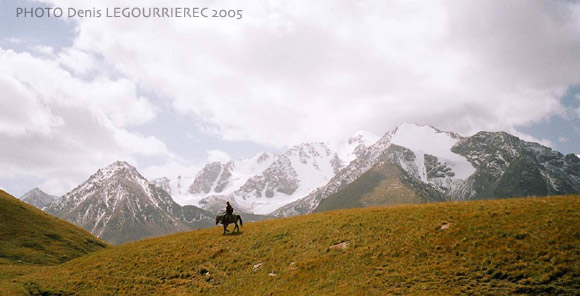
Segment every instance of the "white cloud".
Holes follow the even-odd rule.
[[[580,74],[580,3],[565,1],[379,1],[307,1],[248,0],[244,1],[201,1],[199,5],[219,8],[244,9],[243,20],[195,19],[130,19],[90,18],[73,20],[77,25],[74,46],[42,58],[0,49],[0,93],[11,95],[0,97],[0,105],[11,113],[0,117],[0,163],[6,172],[53,176],[45,185],[57,189],[118,158],[138,162],[140,157],[164,157],[168,164],[144,168],[147,176],[170,174],[172,170],[188,171],[158,139],[128,131],[133,127],[155,120],[158,107],[137,92],[152,93],[181,114],[190,115],[199,129],[227,140],[246,140],[279,147],[305,141],[342,139],[362,128],[380,134],[403,122],[428,123],[445,130],[452,130],[468,135],[480,130],[505,130],[526,139],[552,145],[545,139],[537,140],[515,131],[517,126],[528,125],[566,112],[559,100],[570,85],[577,84]],[[42,0],[64,7],[167,6],[167,1],[94,1]],[[224,151],[208,151],[208,160],[230,159]],[[192,6],[190,1],[172,1],[171,6]]]
[[[22,39],[13,37],[9,37],[7,38],[3,38],[2,40],[9,43],[16,44],[22,44],[26,43],[26,41]]]
[[[558,140],[559,143],[566,143],[570,141],[570,139],[565,137],[559,137]]]
[[[73,48],[64,48],[59,54],[59,60],[62,65],[76,73],[81,75],[85,75],[99,68],[96,59],[92,54]]]
[[[38,53],[43,55],[47,55],[49,56],[53,54],[54,52],[54,48],[49,46],[38,45],[34,45],[36,46],[33,46],[33,50]]]
[[[62,119],[56,116],[44,105],[39,101],[34,93],[29,88],[27,84],[12,77],[3,72],[0,72],[0,89],[3,93],[0,97],[0,104],[4,111],[0,121],[0,134],[4,134],[11,136],[25,135],[27,133],[36,133],[48,135],[52,129],[63,124]]]
[[[68,176],[64,178],[52,178],[48,179],[41,184],[36,187],[38,187],[45,192],[52,195],[59,196],[63,195],[67,192],[79,185],[80,180],[76,180]],[[88,174],[85,178],[88,178]]]
[[[179,176],[188,176],[186,177],[194,176],[199,171],[202,166],[202,164],[185,165],[183,160],[172,160],[168,162],[161,165],[153,165],[145,168],[140,172],[149,180],[153,180],[157,178],[163,177],[167,177],[173,179],[177,178]]]
[[[26,53],[18,53],[0,48],[0,63],[2,67],[0,74],[0,104],[3,114],[0,118],[0,165],[3,169],[0,173],[0,178],[10,178],[16,176],[28,176],[40,178],[45,180],[41,187],[52,194],[61,194],[78,184],[99,168],[119,159],[127,160],[139,165],[139,157],[172,157],[163,142],[151,136],[144,136],[129,132],[126,127],[141,124],[155,118],[155,109],[147,99],[138,95],[134,84],[127,79],[99,76],[91,80],[79,79],[61,67],[58,61],[35,57]]]
[[[210,162],[227,162],[231,160],[231,158],[229,154],[223,151],[219,150],[211,150],[207,151],[207,161]]]
[[[168,19],[154,20],[124,19],[80,19],[74,49],[102,55],[104,62],[143,87],[153,90],[172,101],[174,108],[202,120],[228,140],[247,140],[278,146],[306,140],[334,139],[343,137],[359,129],[367,129],[380,134],[401,122],[421,122],[468,134],[478,130],[507,130],[565,112],[558,99],[580,76],[580,11],[578,3],[568,2],[519,1],[515,2],[463,1],[357,1],[295,1],[288,3],[277,1],[248,1],[203,2],[210,6],[244,9],[246,16],[241,20]],[[132,5],[138,2],[98,1],[98,7]],[[162,5],[160,1],[147,1],[146,6]],[[80,5],[70,1],[54,1],[62,4]],[[171,5],[176,6],[188,3],[175,1]]]

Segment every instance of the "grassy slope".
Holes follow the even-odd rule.
[[[364,207],[384,205],[411,204],[422,202],[421,197],[416,194],[412,188],[401,182],[403,172],[399,167],[389,163],[376,166],[351,183],[346,186],[338,192],[321,201],[320,205],[313,212],[321,212],[339,209]]]
[[[0,190],[0,295],[8,295],[12,292],[26,292],[25,287],[11,284],[13,278],[32,272],[38,272],[46,270],[48,265],[58,264],[107,247],[106,243],[100,240],[81,228],[62,220],[49,215],[36,208],[21,201]]]
[[[43,265],[58,264],[83,255],[107,247],[105,243],[81,228],[62,220],[49,215],[36,208],[21,201],[0,190],[0,264],[39,264]]]
[[[218,295],[228,293],[244,295],[315,295],[454,294],[465,293],[474,294],[553,293],[576,294],[580,289],[580,196],[535,198],[401,206],[338,211],[246,224],[242,234],[221,236],[220,228],[204,229],[122,245],[85,256],[58,266],[17,278],[15,287],[37,292],[89,295],[122,294],[145,295],[188,295],[195,294]],[[346,249],[329,248],[339,242],[349,242]],[[448,229],[440,229],[443,223],[451,223]],[[253,266],[259,263],[264,265],[253,272]]]
[[[333,210],[355,208],[378,206],[412,204],[430,202],[444,201],[446,199],[441,194],[432,188],[414,180],[399,165],[386,161],[378,164],[351,183],[345,186],[338,192],[322,200],[318,207],[314,211],[315,213]]]

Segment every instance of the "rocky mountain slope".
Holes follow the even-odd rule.
[[[44,210],[48,213],[60,217],[84,228],[101,238],[115,244],[131,241],[153,236],[158,236],[212,225],[213,215],[207,211],[191,206],[183,207],[176,203],[167,192],[151,184],[132,166],[125,162],[118,161],[105,168],[99,170],[85,182],[50,205]]]
[[[502,132],[480,132],[471,137],[463,139],[452,148],[453,152],[463,156],[477,169],[451,196],[456,200],[463,200],[487,198],[499,198],[525,196],[536,196],[574,194],[580,192],[580,158],[573,154],[564,155],[540,144],[523,141],[515,136]]]
[[[56,196],[50,195],[44,192],[37,187],[36,187],[26,193],[20,198],[21,200],[38,208],[41,209],[45,207],[57,199],[58,199],[58,196]]]
[[[333,145],[325,143],[307,143],[294,146],[282,154],[275,154],[261,153],[251,158],[223,163],[215,162],[207,164],[193,179],[188,187],[184,186],[184,178],[176,180],[171,180],[164,178],[153,181],[163,188],[170,187],[171,194],[182,204],[192,204],[210,210],[221,210],[226,200],[231,202],[238,211],[259,214],[267,214],[287,204],[295,201],[307,195],[313,190],[325,184],[337,173],[352,161],[370,145],[376,141],[379,137],[365,132],[359,132],[343,143]]]
[[[580,193],[580,159],[574,154],[564,155],[540,144],[527,142],[503,132],[481,132],[470,137],[463,137],[455,133],[441,131],[433,127],[410,124],[403,124],[383,136],[379,141],[360,152],[358,157],[345,168],[340,171],[325,185],[313,191],[305,197],[280,208],[273,213],[276,216],[293,216],[312,212],[328,197],[338,193],[382,161],[387,161],[406,172],[416,186],[416,190],[432,192],[431,197],[426,200],[440,200],[440,196],[447,200],[467,200],[487,198],[501,198],[523,196],[537,196]],[[361,197],[354,195],[354,200]]]
[[[386,152],[387,158],[381,161],[352,182],[342,188],[336,193],[322,200],[312,212],[318,212],[349,208],[355,208],[375,206],[395,205],[445,201],[446,199],[444,195],[432,187],[409,175],[396,160],[400,158],[400,154],[412,155],[408,149],[395,145],[391,145]]]

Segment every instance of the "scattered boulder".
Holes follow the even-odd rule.
[[[445,230],[449,228],[452,223],[445,223],[443,224],[442,224],[440,228],[441,230]]]
[[[264,263],[262,261],[261,263],[255,264],[252,269],[252,271],[255,271],[263,266]]]
[[[272,272],[268,274],[270,277],[275,277],[278,275],[276,273]]]
[[[210,274],[208,270],[204,268],[202,268],[199,272],[200,275],[205,276],[209,276],[209,274]]]
[[[348,247],[349,243],[350,242],[342,242],[335,244],[329,247],[331,249],[344,249]]]

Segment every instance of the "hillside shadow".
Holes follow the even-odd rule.
[[[227,233],[223,236],[236,236],[240,235],[244,233],[243,231],[237,232],[237,231],[233,233],[231,232]]]

